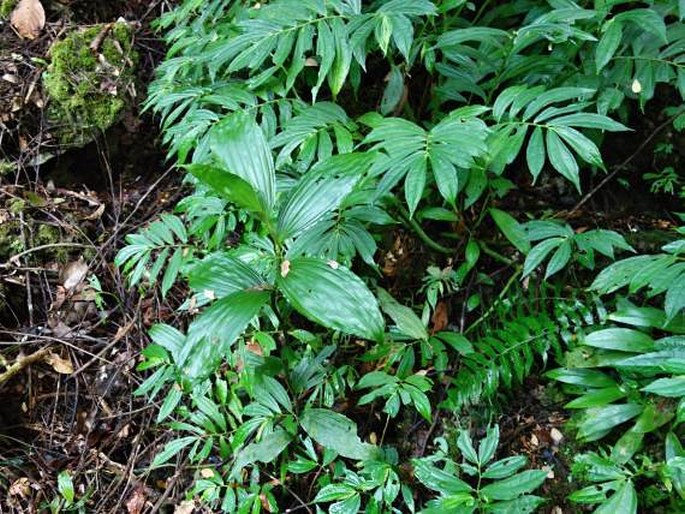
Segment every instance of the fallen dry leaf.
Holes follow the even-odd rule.
[[[40,0],[20,0],[18,4],[12,13],[10,19],[11,24],[22,38],[29,39],[34,39],[38,36],[45,25],[46,19],[45,12]]]
[[[146,497],[142,488],[136,488],[130,498],[126,501],[126,506],[128,514],[140,514],[145,506],[146,501]]]
[[[58,373],[63,374],[72,374],[74,371],[72,363],[67,359],[63,359],[55,353],[50,353],[45,359],[48,364]]]
[[[13,482],[9,489],[9,496],[19,496],[23,498],[27,498],[30,493],[30,483],[28,478],[22,477]]]
[[[192,514],[195,509],[195,505],[193,501],[187,500],[177,505],[174,511],[174,514]]]
[[[88,272],[88,265],[81,259],[67,263],[63,269],[60,275],[64,288],[68,291],[75,289],[86,277]]]
[[[446,303],[441,301],[437,303],[436,308],[433,314],[431,319],[432,327],[432,333],[434,334],[443,330],[448,327],[449,321],[449,314],[448,307]]]

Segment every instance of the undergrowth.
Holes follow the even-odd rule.
[[[673,232],[663,254],[616,259],[617,252],[635,252],[621,235],[606,228],[582,225],[552,206],[511,208],[519,186],[540,189],[559,178],[572,199],[609,172],[602,145],[613,133],[628,132],[654,97],[666,94],[680,102],[685,94],[685,28],[682,2],[531,0],[473,3],[457,0],[276,0],[259,3],[223,0],[186,0],[158,21],[169,48],[146,103],[159,116],[169,154],[194,190],[175,209],[128,239],[117,260],[134,286],[178,301],[188,325],[153,325],[140,369],[153,371],[138,391],[160,402],[157,420],[174,433],[151,465],[161,473],[184,457],[195,466],[195,480],[187,495],[223,512],[276,512],[299,509],[311,512],[532,512],[546,501],[536,494],[548,471],[526,468],[525,456],[507,455],[493,463],[499,439],[497,425],[471,427],[486,434],[476,452],[467,429],[449,444],[449,426],[470,427],[467,407],[491,403],[495,408],[533,372],[568,385],[568,409],[580,411],[569,426],[587,446],[577,455],[571,501],[598,505],[596,512],[682,509],[685,496],[685,456],[680,441],[685,410],[683,317],[685,282],[683,229]],[[429,253],[430,265],[419,287],[407,294],[379,265],[388,248],[388,235],[399,230],[411,233]],[[395,431],[407,422],[440,429],[426,450]],[[683,108],[668,110],[673,131],[683,127]],[[399,270],[421,280],[421,270]],[[587,276],[600,272],[589,291]],[[631,300],[617,296],[626,285]]]

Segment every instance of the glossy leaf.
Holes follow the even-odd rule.
[[[375,298],[363,282],[349,270],[336,262],[304,257],[284,261],[277,282],[278,287],[295,309],[308,318],[326,327],[373,340],[382,340],[384,331],[384,322]]]

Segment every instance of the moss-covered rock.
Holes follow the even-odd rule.
[[[47,112],[52,134],[61,145],[78,146],[90,142],[99,131],[103,131],[115,123],[135,96],[134,73],[137,55],[132,46],[133,34],[132,27],[123,21],[108,25],[95,25],[84,30],[78,29],[53,45],[50,50],[50,63],[42,78],[48,101]]]

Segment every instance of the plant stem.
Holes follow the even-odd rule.
[[[486,312],[467,328],[464,332],[464,334],[468,334],[483,322],[491,316],[497,306],[504,298],[516,281],[522,272],[522,267],[518,266],[515,272],[511,276],[500,293],[495,301]]]
[[[452,255],[456,252],[456,249],[446,247],[435,241],[427,234],[416,220],[410,217],[408,211],[401,205],[397,201],[396,205],[399,215],[403,223],[416,233],[417,237],[429,248],[437,252],[445,254]]]

